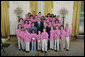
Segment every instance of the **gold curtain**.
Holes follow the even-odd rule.
[[[53,1],[45,1],[44,4],[45,4],[44,8],[45,6],[44,10],[45,8],[44,13],[46,16],[47,14],[48,13],[52,13],[53,3]]]
[[[30,8],[31,14],[32,14],[34,10],[36,15],[38,11],[38,1],[30,1]]]
[[[8,14],[9,9],[8,11],[9,6],[9,2],[7,1],[1,1],[1,31],[2,37],[9,36],[9,12]]]
[[[74,1],[73,13],[73,17],[72,30],[72,36],[75,36],[79,34],[79,29],[80,23],[80,19],[81,7],[81,1]]]

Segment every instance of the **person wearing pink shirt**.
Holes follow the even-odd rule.
[[[41,20],[43,23],[45,19],[46,20],[44,16],[43,17],[42,15]]]
[[[60,25],[58,20],[57,19],[53,25],[55,29],[56,25],[59,27],[62,25]]]
[[[52,17],[51,19],[50,14],[49,12],[47,15],[47,20],[52,21]]]
[[[58,18],[60,17],[59,14],[56,18],[57,21],[58,19],[60,26],[62,24],[60,19]]]
[[[47,52],[47,48],[48,40],[48,33],[47,33],[45,28],[44,27],[42,34],[42,39],[41,37],[42,43],[42,51],[45,52],[43,51]]]
[[[54,33],[53,26],[51,26],[50,37],[50,49],[53,49],[54,47]]]
[[[42,32],[38,31],[37,40],[38,45],[37,46],[38,50],[41,50],[41,33]]]
[[[16,34],[17,32],[17,36],[18,44],[18,48],[20,51],[21,47],[20,48],[21,41],[20,34],[21,30],[21,26],[20,23],[17,27]]]
[[[56,51],[56,45],[57,47],[57,51],[59,51],[59,42],[60,30],[59,31],[58,26],[56,26],[55,35],[55,48],[54,48]]]
[[[25,46],[26,50],[26,52],[29,52],[30,50],[30,45],[31,37],[29,31],[28,33],[28,28],[26,28],[25,30],[24,39],[26,48]]]
[[[23,52],[25,50],[25,46],[24,37],[25,30],[24,32],[24,27],[22,27],[21,30],[20,34],[21,40],[21,44]]]
[[[41,12],[39,12],[37,17],[41,18],[40,19],[41,21],[42,15],[41,17]]]
[[[37,22],[37,16],[34,17],[36,18],[31,19],[32,22]]]
[[[54,25],[56,20],[54,16],[53,18],[52,23],[52,25]]]
[[[22,18],[20,18],[18,24],[21,24],[23,27],[24,23],[24,22]]]
[[[31,23],[33,19],[33,15],[31,15],[30,19]]]
[[[33,28],[31,36],[32,46],[32,51],[36,51],[36,46],[37,34],[36,34],[34,29]]]
[[[60,48],[62,52],[64,48],[64,46],[65,42],[64,44],[66,32],[65,31],[62,25],[59,27],[61,27],[60,34]]]
[[[50,28],[52,25],[52,23],[51,20],[47,26]]]
[[[69,28],[69,24],[67,22],[66,25],[65,30],[66,34],[65,37],[66,35],[65,41],[66,39],[66,45],[67,43],[66,47],[66,51],[69,51],[69,44],[71,36],[71,29]]]
[[[26,14],[24,19],[23,20],[23,21],[28,20],[29,22],[29,18],[28,14]]]

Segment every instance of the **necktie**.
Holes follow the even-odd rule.
[[[38,26],[40,27],[40,22],[38,22]]]

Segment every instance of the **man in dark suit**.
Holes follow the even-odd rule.
[[[38,16],[38,20],[39,21],[35,22],[35,25],[37,29],[37,34],[40,29],[41,33],[43,30],[43,23],[41,22],[39,17]]]

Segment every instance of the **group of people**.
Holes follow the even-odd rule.
[[[47,16],[41,16],[41,12],[38,13],[38,15],[35,15],[35,11],[34,10],[32,15],[31,13],[26,14],[26,18],[25,19],[21,18],[20,19],[18,23],[17,30],[16,29],[17,34],[18,44],[18,48],[19,50],[23,49],[22,50],[27,52],[31,51],[29,50],[36,51],[36,49],[41,51],[43,52],[47,52],[48,48],[53,49],[51,50],[59,51],[59,50],[63,51],[65,48],[67,52],[69,49],[69,44],[71,36],[71,29],[69,28],[69,24],[67,23],[64,29],[61,21],[59,18],[60,17],[53,14],[48,13]],[[66,46],[65,44],[66,42]]]

